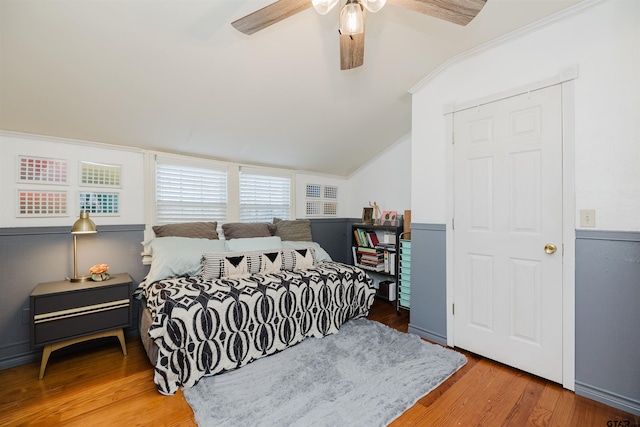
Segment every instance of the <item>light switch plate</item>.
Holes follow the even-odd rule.
[[[581,209],[580,212],[580,226],[583,227],[595,227],[596,225],[596,216],[595,209]]]

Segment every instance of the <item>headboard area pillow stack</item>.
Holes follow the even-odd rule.
[[[320,245],[312,240],[311,225],[310,220],[283,220],[275,217],[272,223],[228,223],[221,225],[225,237],[221,241],[217,231],[217,222],[197,222],[169,224],[152,227],[157,237],[143,243],[146,253],[151,255],[151,267],[145,283],[149,283],[168,278],[199,275],[202,271],[203,254],[255,253],[273,252],[286,249],[286,261],[282,263],[284,269],[305,265],[305,260],[292,261],[294,255],[299,258],[303,252],[312,254],[312,264],[324,261],[331,261],[331,257]],[[273,261],[270,267],[262,268],[262,272],[269,270],[275,271],[277,262]],[[245,274],[242,265],[240,263],[234,274],[240,275]],[[254,265],[269,265],[266,259],[261,258],[259,262],[253,262]],[[226,270],[231,269],[230,264]],[[296,250],[298,255],[293,254]]]

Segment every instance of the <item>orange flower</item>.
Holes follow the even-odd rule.
[[[106,272],[107,270],[108,272],[109,266],[106,264],[96,264],[89,269],[89,272],[92,274],[101,274]]]

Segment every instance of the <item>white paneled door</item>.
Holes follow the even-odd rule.
[[[453,231],[454,257],[454,345],[556,382],[562,383],[562,235],[562,130],[561,87],[557,85],[454,113],[454,227]]]

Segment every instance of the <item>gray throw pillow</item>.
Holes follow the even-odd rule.
[[[274,218],[273,221],[276,227],[275,231],[275,235],[281,238],[282,241],[312,241],[311,225],[309,220],[283,220],[278,218]]]
[[[225,239],[230,240],[236,238],[270,237],[274,235],[275,228],[273,224],[267,223],[241,223],[227,223],[222,225],[222,227]]]
[[[152,227],[157,238],[158,237],[182,237],[208,239],[214,240],[219,238],[217,231],[217,222],[196,222],[178,223],[155,226]]]

